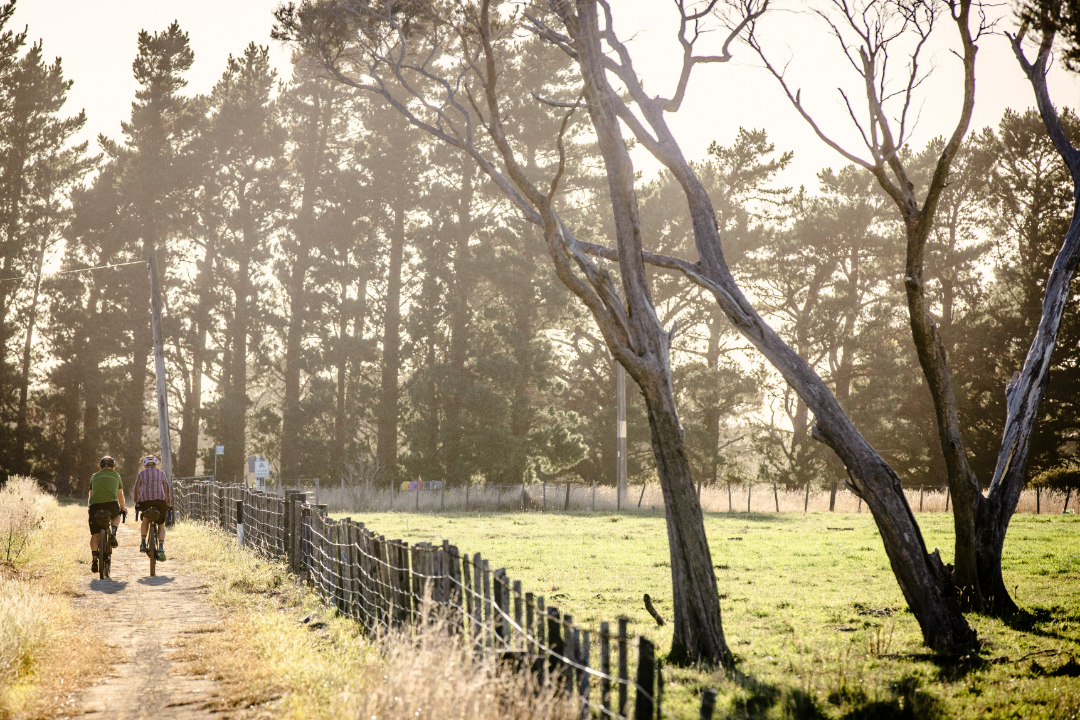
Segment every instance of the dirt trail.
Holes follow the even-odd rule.
[[[207,678],[183,674],[179,663],[173,659],[178,640],[188,633],[204,631],[220,619],[205,597],[206,585],[174,558],[157,565],[157,577],[149,577],[149,559],[138,552],[139,540],[138,527],[132,518],[118,530],[119,547],[113,551],[111,580],[88,574],[82,586],[82,595],[75,599],[76,607],[94,611],[99,623],[84,631],[97,633],[111,648],[109,652],[113,665],[103,679],[75,696],[69,714],[123,720],[158,718],[168,720],[186,720],[213,716],[207,708],[218,693],[217,683]]]

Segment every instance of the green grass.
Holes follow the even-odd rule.
[[[795,717],[1076,717],[1080,711],[1080,681],[1069,662],[1080,653],[1080,517],[1016,515],[1005,548],[1004,577],[1028,615],[1013,625],[973,615],[969,619],[985,643],[982,655],[959,667],[895,656],[925,653],[918,628],[894,580],[874,524],[869,514],[708,514],[706,524],[721,595],[725,634],[739,661],[742,680],[693,669],[668,670],[668,697],[679,717],[691,715],[702,686],[718,687],[724,711],[732,716]],[[671,643],[670,623],[659,629],[643,608],[642,595],[649,592],[661,614],[670,618],[671,592],[665,521],[660,514],[533,513],[430,515],[379,513],[352,515],[377,533],[411,542],[451,540],[463,553],[481,552],[493,568],[505,567],[509,575],[588,628],[626,614],[633,630],[649,636],[663,651]],[[918,516],[929,548],[938,547],[947,563],[952,557],[951,515],[929,512]]]

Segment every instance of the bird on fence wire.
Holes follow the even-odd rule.
[[[644,604],[646,609],[657,623],[658,627],[664,626],[665,622],[664,620],[655,608],[651,599],[648,593],[644,593]]]

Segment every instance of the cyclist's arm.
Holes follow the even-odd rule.
[[[121,512],[125,511],[126,507],[123,490],[122,487],[117,489],[117,498],[120,508]]]
[[[139,499],[139,493],[142,477],[141,479],[141,473],[137,478],[133,488],[133,492],[134,502],[138,505]]]

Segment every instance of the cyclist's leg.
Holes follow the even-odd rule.
[[[144,507],[141,522],[141,526],[140,530],[141,538],[140,552],[146,552],[147,548],[147,537],[149,526],[149,520],[145,513],[145,509]]]

